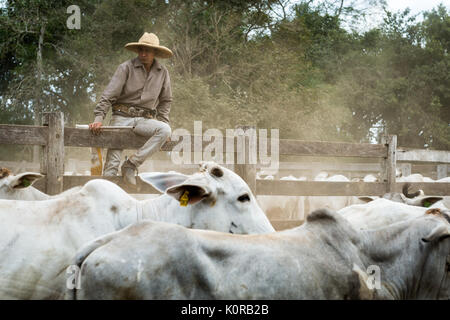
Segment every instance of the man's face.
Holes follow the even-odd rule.
[[[155,56],[156,50],[152,48],[144,47],[139,47],[138,50],[138,56],[140,61],[144,64],[150,64],[152,63]]]

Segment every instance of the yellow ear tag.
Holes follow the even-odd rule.
[[[183,195],[181,196],[180,201],[180,206],[187,206],[189,201],[189,196],[188,198],[189,191],[185,191]]]

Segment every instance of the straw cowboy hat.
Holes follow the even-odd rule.
[[[163,46],[159,46],[159,38],[153,33],[151,33],[145,32],[141,37],[138,42],[132,42],[125,45],[125,48],[131,51],[138,53],[138,47],[143,46],[156,49],[156,52],[155,57],[164,58],[169,58],[173,56],[173,54],[171,50]]]

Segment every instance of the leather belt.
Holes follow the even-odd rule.
[[[142,117],[150,119],[154,119],[156,116],[156,110],[152,110],[144,108],[138,106],[134,106],[122,104],[116,104],[112,106],[112,108],[113,114],[117,114],[122,116],[131,117]]]

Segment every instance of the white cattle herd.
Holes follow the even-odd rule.
[[[427,197],[423,192],[411,195],[406,185],[402,194],[388,194],[367,203],[355,197],[255,197],[246,183],[234,172],[213,162],[202,162],[198,172],[188,175],[174,172],[164,173],[140,173],[140,178],[162,193],[159,197],[147,200],[136,200],[115,184],[106,180],[97,179],[54,196],[48,196],[31,185],[43,175],[29,172],[15,175],[6,169],[0,168],[0,299],[450,299],[450,212],[445,197]],[[276,233],[267,216],[279,214],[273,208],[278,208],[286,217],[306,220],[301,226]],[[322,173],[314,180],[333,181],[349,181],[345,176],[329,176]],[[79,270],[74,286],[69,286],[68,270]],[[369,270],[374,267],[379,271],[377,282]],[[416,176],[402,181],[417,182]],[[374,181],[374,177],[366,177],[365,181]]]
[[[321,208],[327,208],[331,210],[336,211],[354,204],[363,204],[372,199],[366,197],[346,196],[274,196],[258,195],[257,199],[262,209],[271,220],[283,219],[298,220],[305,221],[307,214]],[[339,174],[330,176],[327,172],[321,172],[314,177],[313,181],[342,182],[356,181],[371,182],[377,182],[378,178],[372,174],[368,174],[362,179],[353,179],[351,180],[344,176]],[[450,177],[439,179],[441,180],[433,180],[429,177],[425,177],[420,174],[414,174],[404,177],[400,176],[396,178],[396,182],[450,182]],[[298,177],[290,176],[281,177],[280,180],[301,181],[305,181],[308,179],[304,176]],[[402,194],[397,194],[396,197],[402,197],[404,202],[412,202],[417,200],[408,199]],[[273,175],[268,175],[263,178],[265,180],[274,180]]]

